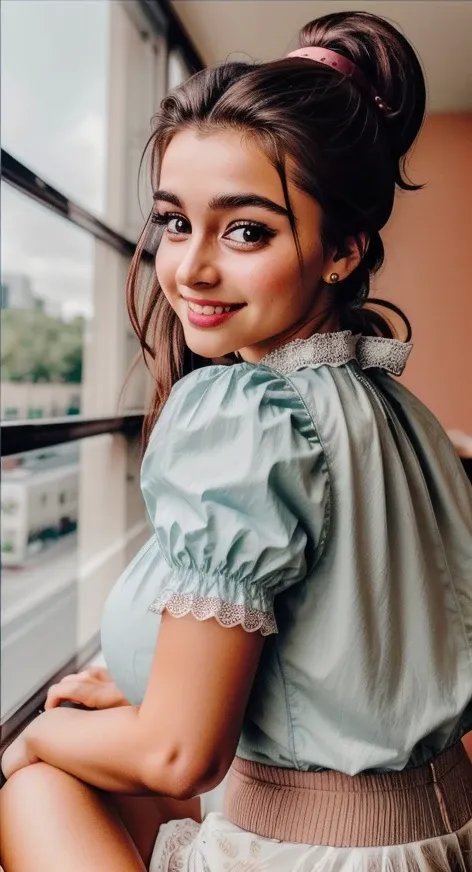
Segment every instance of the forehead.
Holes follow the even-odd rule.
[[[194,130],[189,129],[177,133],[166,148],[161,165],[159,187],[181,195],[186,200],[193,197],[203,200],[209,200],[212,194],[245,192],[249,191],[276,199],[283,205],[284,200],[281,182],[277,172],[265,154],[254,142],[248,141],[241,132],[228,130],[202,134]]]

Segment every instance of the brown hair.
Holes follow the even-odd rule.
[[[407,39],[385,20],[367,13],[340,12],[327,15],[309,23],[300,31],[300,47],[318,46],[337,51],[358,65],[387,108],[384,112],[355,83],[328,66],[302,58],[291,58],[263,64],[231,63],[201,71],[166,96],[154,121],[154,130],[148,144],[151,148],[151,182],[156,189],[163,152],[176,132],[188,127],[207,132],[232,127],[257,142],[279,172],[299,259],[300,249],[288,193],[286,161],[291,158],[293,183],[320,203],[323,212],[322,241],[324,248],[342,257],[348,240],[354,239],[360,248],[363,233],[369,241],[362,251],[362,260],[346,280],[323,290],[331,295],[331,311],[337,311],[341,328],[368,335],[395,336],[394,327],[377,309],[382,305],[402,316],[410,338],[411,330],[406,316],[390,302],[368,299],[375,309],[364,307],[369,295],[370,276],[380,268],[385,255],[379,232],[391,215],[396,187],[415,191],[405,174],[405,158],[421,127],[425,109],[425,83],[419,60]],[[153,223],[151,213],[135,251],[127,283],[128,312],[155,381],[155,391],[144,429],[145,442],[174,383],[190,370],[209,362],[192,355],[185,344],[182,327],[158,285],[153,262],[161,231]]]

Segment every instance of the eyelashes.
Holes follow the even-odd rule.
[[[246,248],[260,246],[267,243],[270,239],[276,236],[276,232],[262,223],[249,220],[240,220],[232,223],[223,236],[223,237],[237,246]],[[172,230],[168,229],[168,236],[175,237],[186,235],[191,231],[191,224],[179,213],[168,212],[164,213],[154,212],[151,218],[151,222],[161,228],[168,228],[172,221],[181,222],[181,229],[176,228]],[[230,236],[238,231],[242,231],[243,237],[246,233],[246,238],[237,239],[231,239]],[[251,233],[254,238],[247,238]]]
[[[266,243],[277,234],[265,225],[260,223],[246,220],[246,221],[236,221],[226,233],[234,233],[239,230],[249,234],[253,233],[260,238],[257,239],[230,240],[233,242],[245,245],[258,245]]]
[[[155,224],[161,227],[167,227],[171,220],[179,220],[187,224],[189,223],[180,214],[168,212],[166,213],[159,213],[153,212],[151,219],[151,223]]]

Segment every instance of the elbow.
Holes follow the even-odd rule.
[[[143,773],[143,783],[147,790],[153,793],[164,795],[176,800],[183,801],[190,799],[214,788],[222,781],[230,765],[225,763],[218,759],[202,760],[195,754],[188,754],[184,751],[175,751],[171,754],[155,756],[147,761]]]

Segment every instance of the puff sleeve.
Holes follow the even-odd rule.
[[[277,631],[274,609],[274,597],[303,579],[319,557],[327,533],[329,509],[329,482],[323,451],[309,413],[290,381],[266,368],[242,364],[231,367],[206,367],[182,379],[174,388],[153,431],[142,463],[141,486],[165,570],[156,573],[154,596],[148,607],[159,614],[166,609],[176,617],[190,613],[200,619],[215,617],[224,626],[242,625],[247,631],[260,631],[264,636]]]

